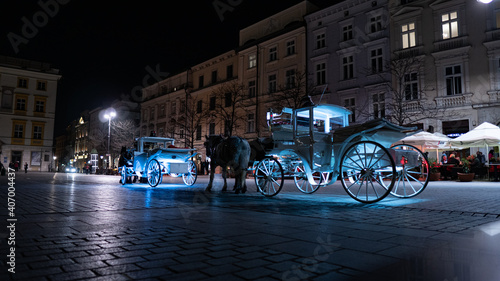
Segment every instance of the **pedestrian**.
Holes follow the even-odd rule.
[[[28,168],[28,164],[26,161],[24,167],[25,173],[27,173]]]
[[[19,161],[16,161],[14,164],[14,170],[17,172],[19,168]]]
[[[486,163],[485,155],[480,151],[477,151],[476,156],[480,163],[483,165]]]
[[[447,156],[445,152],[443,151],[441,158],[441,160],[442,164],[446,164],[447,162]]]

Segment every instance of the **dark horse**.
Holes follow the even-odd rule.
[[[206,140],[204,144],[207,150],[207,156],[211,158],[210,169],[210,181],[205,191],[211,191],[215,170],[217,166],[222,166],[222,176],[224,180],[224,185],[222,191],[227,191],[227,183],[226,179],[227,173],[227,167],[230,166],[233,170],[235,174],[235,193],[246,192],[246,172],[247,172],[251,149],[248,141],[242,138],[236,136],[232,136],[227,138],[218,135],[216,136],[206,136]]]

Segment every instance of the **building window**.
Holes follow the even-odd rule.
[[[370,29],[371,33],[377,32],[382,30],[382,16],[379,15],[379,16],[372,17],[370,20]]]
[[[353,113],[349,115],[349,122],[354,123],[352,122],[356,122],[355,104],[355,98],[347,98],[349,99],[344,99],[344,107],[352,112]]]
[[[182,113],[184,113],[186,110],[186,102],[185,100],[181,100],[180,103],[180,108],[179,112]]]
[[[383,71],[383,57],[382,50],[380,47],[379,49],[371,50],[371,70],[372,74],[379,73]]]
[[[458,21],[457,12],[450,12],[452,13],[447,13],[442,15],[441,17],[442,25],[442,32],[443,40],[453,38],[458,36]]]
[[[197,113],[202,113],[202,107],[203,103],[202,100],[198,100],[200,101],[197,101]]]
[[[150,120],[154,120],[155,116],[154,117],[155,111],[155,110],[156,109],[152,108],[150,110]]]
[[[249,68],[253,68],[257,66],[257,59],[256,54],[252,54],[250,55],[249,56]]]
[[[41,126],[35,126],[37,125],[33,126],[33,139],[37,140],[41,140],[42,139],[43,127]]]
[[[24,124],[15,124],[14,126],[14,130],[13,137],[16,138],[24,138]]]
[[[418,76],[416,72],[412,72],[414,73],[406,74],[404,76],[404,98],[406,101],[415,100],[419,99],[418,82]]]
[[[204,77],[205,76],[201,75],[199,77],[199,88],[202,88],[204,85]]]
[[[225,107],[228,107],[232,106],[232,93],[225,93]]]
[[[47,82],[45,81],[37,81],[37,90],[44,91],[48,90],[47,89]]]
[[[213,70],[215,71],[212,71],[211,76],[211,83],[213,84],[217,83],[217,70]]]
[[[295,40],[291,40],[286,43],[286,50],[287,56],[289,56],[295,54]]]
[[[385,94],[381,93],[382,94],[376,94],[372,95],[373,109],[373,115],[375,119],[382,118],[386,117],[385,116]]]
[[[209,105],[209,109],[211,110],[215,110],[216,104],[216,97],[210,97]]]
[[[182,139],[184,138],[184,129],[180,129],[179,132],[179,138]]]
[[[247,129],[247,133],[251,133],[255,132],[255,114],[248,114]]]
[[[354,65],[353,56],[347,56],[342,58],[342,62],[343,72],[342,71],[343,76],[343,80],[345,80],[352,79],[354,76]]]
[[[321,34],[316,35],[316,49],[320,49],[325,47],[326,45],[326,38],[325,33],[321,33]]]
[[[215,135],[215,123],[210,123],[209,126],[209,135]]]
[[[174,114],[172,115],[176,114],[176,103],[175,101],[171,103],[171,114]]]
[[[289,89],[294,88],[295,86],[295,69],[290,69],[292,70],[287,70],[285,74],[285,78],[286,88]]]
[[[402,25],[401,29],[402,35],[402,47],[403,49],[410,48],[416,46],[416,38],[415,27],[415,23],[408,23],[410,24],[406,24]]]
[[[347,41],[353,39],[353,29],[352,25],[348,25],[343,27],[343,41]]]
[[[326,63],[320,63],[316,65],[316,83],[317,85],[321,85],[326,84]]]
[[[277,90],[277,80],[276,74],[273,74],[268,76],[268,92],[271,93],[275,93]]]
[[[226,68],[227,79],[229,79],[233,78],[233,65],[228,65]]]
[[[28,79],[26,78],[18,78],[18,80],[17,87],[20,88],[28,88]]]
[[[22,111],[26,111],[26,98],[23,96],[19,97],[17,97],[16,100],[16,110]]]
[[[202,127],[201,125],[197,125],[196,130],[196,140],[201,140],[202,132]]]
[[[41,100],[36,100],[35,103],[35,110],[33,111],[40,113],[44,113],[45,111],[45,101]]]
[[[254,98],[256,95],[256,84],[255,80],[251,80],[253,81],[249,81],[248,88],[248,97],[250,98]]]
[[[161,106],[160,104],[160,109],[158,114],[160,115],[157,117],[165,117],[165,106],[163,103]]]
[[[13,100],[13,96],[12,91],[4,89],[2,95],[2,105],[1,103],[2,108],[7,109],[11,109],[12,107]]]
[[[454,65],[456,66],[445,67],[446,92],[447,95],[452,95],[461,94],[462,92],[462,76],[461,67],[460,65]]]
[[[269,49],[269,61],[273,61],[277,60],[277,47],[273,47]]]

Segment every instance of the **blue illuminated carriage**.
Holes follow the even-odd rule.
[[[321,186],[326,186],[339,179],[347,193],[357,201],[371,203],[381,200],[389,194],[403,198],[412,197],[423,191],[429,181],[429,164],[424,154],[415,147],[408,145],[390,146],[395,142],[406,136],[412,128],[398,126],[383,119],[373,120],[359,125],[349,126],[348,116],[352,113],[345,108],[334,105],[317,105],[296,109],[284,108],[280,114],[268,112],[268,124],[272,134],[272,140],[265,145],[265,157],[256,161],[253,168],[257,187],[264,196],[275,196],[282,188],[284,178],[293,178],[298,189],[305,193],[313,193]]]
[[[155,187],[162,182],[163,175],[169,175],[174,177],[178,177],[182,176],[183,180],[186,185],[191,186],[196,182],[197,176],[197,169],[195,163],[191,160],[197,153],[193,152],[197,149],[183,148],[178,148],[174,146],[175,140],[171,138],[155,137],[141,137],[136,140],[136,147],[129,151],[129,157],[123,156],[125,165],[120,167],[121,182],[124,185],[129,182],[131,177],[138,176],[143,181],[147,181],[151,187]]]

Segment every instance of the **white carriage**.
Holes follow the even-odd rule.
[[[274,196],[282,189],[284,177],[293,178],[298,189],[305,193],[313,193],[321,186],[326,186],[339,179],[347,193],[356,200],[365,203],[374,203],[384,198],[389,194],[403,198],[413,197],[423,191],[429,181],[429,165],[425,155],[415,147],[408,145],[391,146],[391,144],[401,139],[414,129],[395,125],[383,119],[373,120],[359,125],[349,126],[348,116],[352,113],[345,108],[334,105],[317,105],[296,109],[284,108],[280,114],[268,112],[268,124],[272,134],[272,144],[266,148],[266,157],[254,165],[255,182],[260,192],[266,196]]]
[[[130,157],[124,161],[126,164],[120,167],[121,181],[123,185],[131,181],[130,178],[136,176],[142,179],[142,181],[147,181],[152,188],[161,183],[165,174],[176,177],[182,176],[184,183],[189,186],[193,185],[196,181],[197,177],[197,169],[195,163],[191,160],[196,154],[195,149],[185,148],[178,148],[174,146],[175,140],[171,138],[155,137],[142,137],[136,139],[136,147],[129,152]]]

